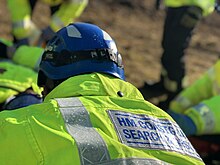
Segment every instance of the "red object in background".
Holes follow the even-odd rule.
[[[203,138],[203,136],[199,137],[201,136],[192,137],[188,137],[189,140],[203,160],[207,165],[213,165],[220,164],[220,139],[218,134],[216,137],[214,136],[212,136],[210,139],[209,136],[204,136],[206,138]],[[214,137],[214,139],[213,141],[213,137]]]
[[[220,152],[220,144],[218,144],[205,140],[201,139],[197,137],[190,137],[188,138],[194,147],[197,151],[198,152],[205,153],[205,152],[209,153],[213,153]],[[220,139],[219,140],[220,142]]]

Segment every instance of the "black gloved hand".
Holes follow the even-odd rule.
[[[160,9],[161,4],[161,0],[155,0],[155,9],[158,10]]]
[[[178,94],[181,90],[180,88],[178,91],[174,92],[168,92],[167,94],[167,98],[165,100],[161,101],[158,103],[158,107],[165,111],[167,111],[169,109],[170,103]]]
[[[48,25],[48,27],[42,30],[41,38],[41,42],[42,41],[46,43],[55,35],[55,33]]]
[[[9,53],[13,53],[10,51],[12,50],[14,46],[12,42],[11,41],[0,38],[0,57],[3,58],[10,58],[9,55]]]
[[[5,43],[0,42],[0,57],[3,58],[7,58],[7,45],[3,44]]]
[[[20,39],[16,41],[15,40],[15,44],[16,48],[17,48],[22,45],[29,45],[29,41],[28,38],[22,38],[24,39]]]
[[[220,14],[220,0],[216,0],[215,5],[215,11],[218,11],[216,12]]]

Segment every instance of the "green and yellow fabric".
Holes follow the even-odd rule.
[[[50,26],[54,32],[58,31],[58,30],[67,25],[75,21],[75,19],[79,17],[82,13],[86,7],[88,3],[88,0],[70,0],[66,2],[63,2],[58,11],[53,14],[51,21]]]
[[[203,11],[203,15],[205,16],[212,13],[214,11],[215,1],[216,0],[165,0],[164,2],[166,6],[170,7],[174,7],[191,6],[196,6],[200,7]]]
[[[7,3],[9,11],[11,15],[11,19],[13,24],[13,28],[12,28],[14,36],[18,39],[21,39],[26,38],[30,36],[38,38],[34,35],[40,35],[38,29],[35,25],[31,20],[32,14],[31,8],[28,0],[7,0]],[[50,24],[50,26],[54,32],[74,21],[83,11],[87,5],[88,4],[88,0],[57,0],[53,1],[47,0],[42,0],[43,2],[48,4],[51,6],[57,5],[61,5],[58,11],[56,11],[52,17]]]
[[[2,57],[6,57],[11,59],[14,63],[30,68],[34,70],[38,71],[38,69],[42,54],[43,54],[44,49],[40,47],[34,46],[21,45],[17,49],[15,45],[12,44],[14,43],[10,41],[3,38],[0,38],[0,42],[5,46],[8,51],[4,52],[0,52],[2,53],[6,53],[6,55],[2,55]],[[0,60],[2,60],[1,57]]]
[[[40,47],[29,46],[23,45],[18,48],[17,49],[14,54],[12,58],[13,62],[15,62],[15,63],[32,69],[36,71],[38,71],[39,65],[44,49]]]
[[[131,84],[122,80],[107,75],[94,73],[71,77],[59,85],[46,96],[44,103],[30,106],[12,111],[5,111],[0,113],[0,146],[5,149],[0,151],[0,159],[2,164],[15,164],[19,162],[23,164],[70,164],[74,163],[75,165],[84,164],[110,164],[108,165],[120,164],[204,164],[201,159],[183,133],[179,127],[168,114],[143,99],[139,91]]]
[[[40,88],[37,85],[37,73],[30,69],[19,65],[15,64],[8,60],[4,60],[6,61],[0,61],[0,103],[2,103],[6,101],[6,99],[21,92],[22,92],[31,87],[35,90],[34,91],[40,94],[41,92]]]
[[[29,36],[31,31],[34,30],[35,26],[34,28],[32,21],[31,20],[31,9],[28,0],[7,0],[7,3],[8,9],[10,13],[11,17],[13,34],[15,35],[17,39],[20,39],[25,38]]]
[[[197,129],[197,134],[219,134],[220,132],[220,128],[218,123],[220,123],[220,103],[219,105],[220,99],[220,64],[220,60],[218,60],[214,66],[209,69],[209,70],[190,86],[181,92],[170,104],[170,109],[175,112],[178,113],[186,114],[188,116],[193,120],[196,125]]]
[[[11,54],[12,55],[11,59],[0,58],[0,104],[4,103],[8,98],[17,94],[24,91],[29,88],[32,87],[35,92],[40,95],[41,95],[41,93],[42,89],[37,86],[37,74],[38,73],[33,70],[38,70],[39,62],[41,58],[42,52],[43,54],[43,49],[38,47],[28,46],[22,45]],[[9,41],[2,38],[1,37],[0,42],[1,42],[9,48],[6,49],[13,48],[13,43]],[[3,55],[3,57],[7,57],[9,55]]]

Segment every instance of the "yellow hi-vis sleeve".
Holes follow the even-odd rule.
[[[36,85],[37,81],[37,73],[35,72],[31,69],[29,69],[23,66],[17,65],[9,61],[1,61],[0,63],[0,67],[3,72],[4,73],[0,74],[0,103],[2,103],[8,98],[20,92],[22,92],[29,88],[29,87],[33,86],[34,91],[38,92],[37,87],[34,87],[34,82]]]
[[[197,128],[197,133],[198,135],[211,134],[219,134],[220,132],[220,124],[219,126],[220,120],[220,96],[218,95],[219,96],[214,96],[211,98],[203,101],[197,105],[193,107],[188,109],[185,113],[188,116],[193,120]]]
[[[192,106],[197,104],[203,100],[206,99],[210,98],[213,94],[212,93],[212,81],[206,72],[205,74],[201,76],[201,78],[196,81],[190,86],[182,91],[175,99],[171,101],[169,109],[177,113],[182,113],[187,109]]]
[[[13,46],[13,42],[3,38],[0,38],[0,43],[2,43],[7,46],[9,46],[7,47]],[[1,51],[1,53],[2,53],[2,52]]]
[[[8,9],[10,13],[12,22],[13,30],[13,34],[19,39],[27,37],[30,32],[29,32],[32,27],[31,16],[31,10],[30,5],[28,0],[7,0],[7,3]]]
[[[74,22],[75,19],[81,15],[81,14],[84,10],[88,3],[88,0],[70,0],[72,1],[67,1],[62,4],[59,9],[52,17],[51,23],[50,26],[53,30],[55,32],[59,30],[61,28],[69,24],[70,23]]]
[[[31,68],[35,70],[38,70],[40,59],[41,61],[41,56],[43,53],[43,48],[30,46],[27,46],[23,45],[25,46],[20,46],[16,51],[12,59],[15,63]]]
[[[200,7],[203,11],[203,16],[206,16],[210,14],[214,11],[215,1],[216,0],[165,0],[165,6],[171,7],[175,7],[190,6],[196,6]]]

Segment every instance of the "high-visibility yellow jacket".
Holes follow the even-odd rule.
[[[34,91],[40,94],[41,92],[40,88],[38,88],[37,83],[37,73],[31,69],[18,65],[12,62],[13,61],[6,60],[2,61],[1,59],[0,64],[0,103],[4,103],[9,97],[17,94],[21,92],[23,92],[27,89],[31,87],[35,90]]]
[[[196,125],[197,129],[197,134],[219,134],[220,132],[220,126],[219,128],[220,120],[220,79],[220,61],[219,59],[213,67],[212,67],[206,72],[196,81],[190,86],[182,91],[170,104],[170,109],[175,112],[184,114],[192,118],[192,119]]]
[[[129,83],[114,77],[102,74],[92,73],[71,77],[62,83],[49,93],[42,104],[37,104],[12,111],[4,111],[0,113],[0,148],[0,158],[1,164],[51,164],[55,165],[66,164],[72,164],[76,165],[83,164],[168,164],[204,164],[179,127],[167,113],[144,100],[141,94],[134,86]]]
[[[0,38],[0,42],[7,47],[8,51],[9,50],[13,48],[13,51],[12,51],[6,55],[3,55],[3,57],[7,56],[8,58],[13,59],[11,60],[17,64],[30,68],[34,70],[38,71],[38,69],[42,54],[43,54],[44,50],[43,48],[35,46],[31,46],[23,45],[20,46],[14,51],[15,48],[14,47],[13,42],[10,41],[3,38]],[[1,51],[0,53],[2,53]]]
[[[13,24],[13,33],[17,39],[20,39],[28,37],[32,31],[36,29],[36,28],[31,20],[32,11],[28,0],[7,0],[7,3]],[[57,0],[59,1],[41,0],[50,5],[52,5],[50,6],[61,4],[61,5],[58,10],[54,13],[50,22],[50,26],[54,32],[74,21],[78,16],[80,16],[83,11],[87,5],[88,4],[88,0]]]
[[[24,91],[29,88],[32,87],[34,91],[38,94],[41,94],[42,89],[37,86],[37,74],[38,73],[33,70],[38,70],[39,62],[41,58],[42,52],[43,54],[43,49],[38,47],[24,46],[20,46],[15,52],[13,56],[12,60],[6,59],[0,59],[0,104],[5,102],[8,98],[17,94]],[[12,43],[5,41],[2,39],[0,39],[2,43],[3,42],[9,46],[12,46]]]
[[[16,49],[16,50],[14,54],[13,55],[12,59],[15,63],[32,69],[36,71],[38,71],[39,65],[41,59],[42,53],[43,55],[44,50],[43,48],[34,46],[29,46],[23,45]]]
[[[189,6],[196,6],[200,7],[203,11],[203,15],[205,16],[212,13],[214,11],[215,1],[216,0],[165,0],[164,2],[166,6],[170,7],[174,7]]]

